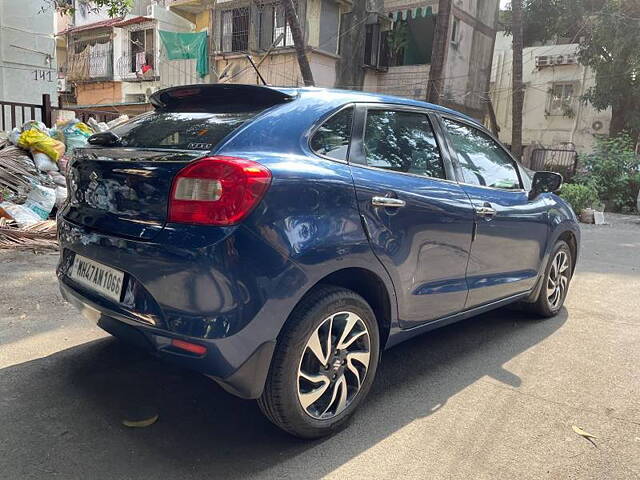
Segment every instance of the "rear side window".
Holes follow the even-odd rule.
[[[111,131],[122,139],[122,146],[129,147],[198,150],[209,150],[215,147],[222,139],[259,113],[259,111],[252,112],[212,113],[155,112],[141,115],[122,125],[116,127]]]
[[[367,165],[394,171],[442,179],[446,178],[444,167],[432,127],[426,114],[402,111],[372,109],[368,111],[367,115],[364,138],[364,143]]]
[[[353,116],[353,106],[342,110],[330,118],[316,130],[310,142],[311,149],[317,154],[339,160],[347,161],[350,140]]]

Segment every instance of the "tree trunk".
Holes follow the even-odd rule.
[[[362,90],[364,83],[365,71],[363,67],[365,44],[367,9],[367,0],[353,0],[352,11],[343,15],[340,24],[340,59],[337,64],[336,79],[336,87],[354,90]]]
[[[613,137],[617,136],[625,130],[626,122],[626,112],[629,107],[628,105],[616,105],[612,107],[612,114],[610,124],[610,128],[609,135]]]
[[[439,0],[438,13],[436,21],[432,51],[432,57],[427,90],[427,101],[433,103],[439,103],[442,97],[444,82],[443,73],[446,54],[449,41],[449,25],[450,21],[452,0]]]
[[[305,42],[300,25],[299,18],[297,14],[292,0],[281,0],[284,7],[286,19],[290,27],[292,36],[294,43],[298,62],[303,80],[305,86],[315,86],[315,84],[306,53],[305,48]]]
[[[520,160],[522,156],[523,103],[524,99],[524,92],[522,79],[523,75],[523,36],[522,13],[522,0],[512,0],[511,4],[512,10],[513,59],[512,64],[512,134],[511,149],[512,153],[516,159]]]

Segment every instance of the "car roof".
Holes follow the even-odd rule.
[[[440,105],[418,100],[373,92],[358,91],[330,88],[308,87],[293,88],[287,87],[269,87],[273,89],[294,97],[298,97],[304,99],[309,96],[316,96],[319,94],[324,94],[338,98],[344,99],[344,103],[356,102],[369,103],[383,103],[426,108],[434,111],[448,114],[462,118],[482,126],[477,120],[463,113]]]

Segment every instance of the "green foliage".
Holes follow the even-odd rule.
[[[134,0],[81,0],[77,2],[80,8],[84,8],[90,11],[96,11],[105,9],[110,18],[111,17],[124,16],[130,12],[134,4]],[[51,5],[59,12],[64,15],[72,15],[75,11],[74,2],[70,2],[69,0],[45,0],[45,2]]]
[[[579,61],[592,68],[595,73],[596,85],[588,90],[584,96],[596,109],[601,110],[611,107],[613,111],[611,134],[615,135],[624,130],[631,131],[636,139],[640,128],[640,78],[638,74],[640,70],[640,10],[640,2],[629,0],[607,0],[597,15],[593,15],[585,20],[586,40],[580,43],[579,52]]]
[[[406,21],[403,20],[396,23],[393,29],[388,32],[387,39],[388,43],[390,52],[392,57],[397,56],[403,49],[407,47],[409,41],[408,36],[408,27]]]
[[[634,151],[634,143],[628,134],[622,134],[616,137],[597,140],[593,153],[582,157],[583,169],[574,179],[579,183],[592,185],[596,190],[600,199],[610,207],[618,211],[634,211],[637,194],[637,189],[640,182],[640,159]]]
[[[564,184],[559,195],[566,200],[570,204],[576,215],[579,215],[584,209],[589,208],[598,202],[598,190],[591,184]]]

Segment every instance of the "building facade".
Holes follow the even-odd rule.
[[[57,81],[56,44],[54,38],[54,10],[43,8],[42,0],[0,0],[0,100],[34,104],[41,104],[43,94],[50,94],[53,105],[57,104]]]
[[[65,88],[77,105],[134,104],[146,102],[150,93],[167,86],[204,82],[266,84],[278,86],[303,86],[291,32],[281,1],[276,0],[139,0],[134,3],[134,11],[125,18],[110,19],[104,13],[78,10],[72,26],[61,32],[66,40]],[[306,53],[317,86],[365,90],[426,100],[432,58],[436,49],[436,21],[444,0],[368,0],[354,4],[351,0],[295,0],[295,4],[303,33]],[[447,16],[443,56],[442,91],[438,93],[438,102],[463,111],[478,118],[483,118],[486,103],[498,9],[498,0],[452,0]],[[159,30],[178,32],[208,32],[208,75],[196,76],[194,60],[170,60],[160,41]]]
[[[424,0],[420,2],[409,0],[385,0],[383,4],[384,14],[392,24],[379,22],[378,26],[368,27],[372,34],[367,31],[367,46],[371,37],[379,37],[365,53],[366,72],[364,90],[374,91],[418,99],[426,98],[428,84],[436,39],[436,20],[442,2],[437,0]],[[496,31],[499,2],[495,0],[453,0],[447,21],[448,27],[444,44],[443,86],[438,102],[480,118],[484,115]]]
[[[125,17],[111,18],[103,11],[89,11],[79,7],[75,12],[73,24],[58,33],[57,38],[62,38],[66,49],[64,53],[65,61],[59,69],[66,106],[113,110],[134,114],[149,109],[148,97],[157,90],[171,86],[206,82],[210,81],[208,74],[203,76],[196,73],[196,59],[169,60],[166,48],[160,37],[160,31],[186,33],[196,32],[196,24],[173,12],[163,2],[147,1],[135,1],[133,11]]]
[[[523,79],[525,90],[523,113],[523,144],[549,148],[574,149],[579,153],[591,151],[596,137],[608,134],[611,115],[610,109],[599,112],[588,103],[584,103],[580,99],[595,83],[594,73],[577,61],[578,44],[569,44],[537,46],[525,48],[523,52]],[[500,139],[509,145],[511,141],[512,111],[512,57],[511,37],[500,32],[497,37],[491,76],[491,97],[500,131]]]

